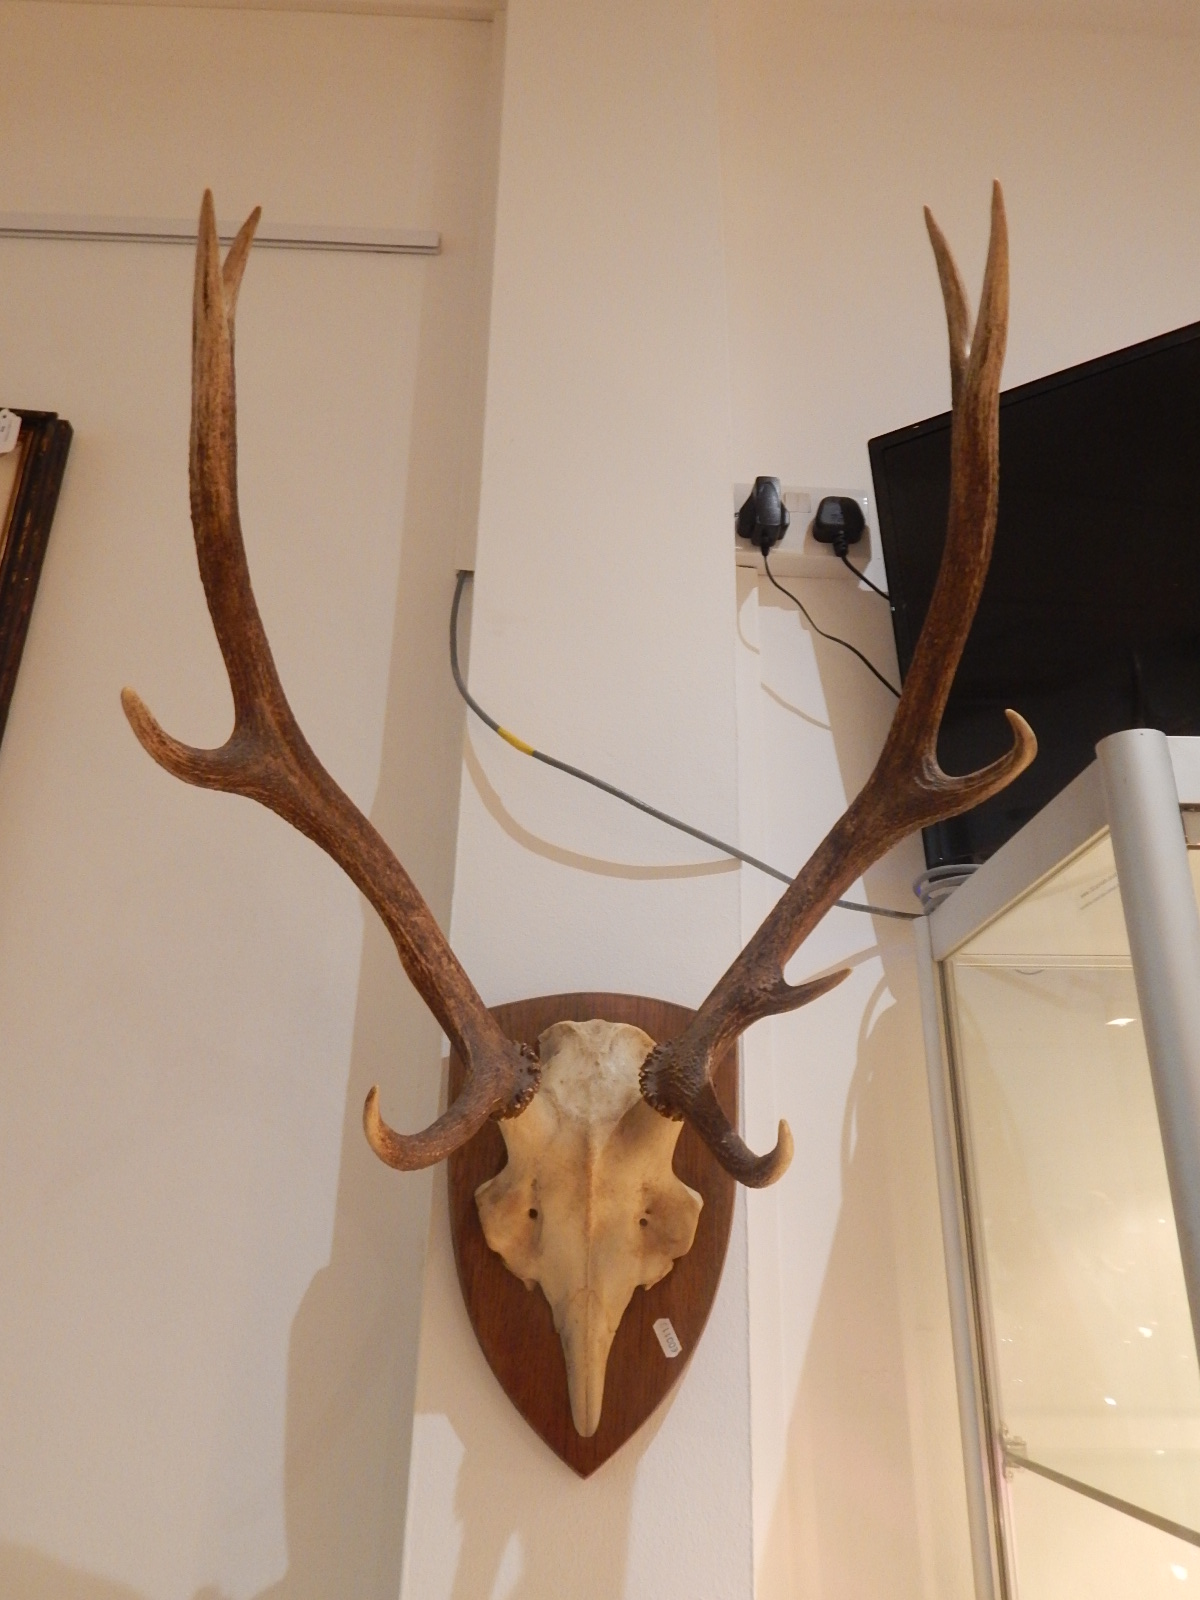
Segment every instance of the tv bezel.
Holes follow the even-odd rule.
[[[951,411],[946,411],[916,423],[871,438],[868,442],[877,524],[886,573],[901,682],[906,678],[919,633],[910,622],[906,597],[898,591],[897,578],[900,572],[900,543],[893,520],[882,459],[885,452],[897,444],[951,427]],[[1016,403],[1036,397],[1181,344],[1200,339],[1200,320],[1182,327],[1000,392],[1001,411]],[[1002,503],[1004,488],[1004,458],[1000,462],[1000,495]]]
[[[947,411],[869,439],[868,447],[875,498],[876,519],[887,578],[887,584],[901,683],[907,678],[920,628],[910,611],[910,601],[903,588],[903,543],[894,524],[885,462],[887,452],[899,444],[950,428],[952,414]],[[1200,341],[1200,320],[1002,391],[1000,398],[1001,416],[1008,408],[1092,378],[1187,343]],[[956,863],[963,857],[948,845],[944,823],[922,830],[927,864]],[[1000,456],[1000,503],[1004,497],[1004,461]]]

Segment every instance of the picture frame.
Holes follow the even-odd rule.
[[[2,740],[74,430],[55,413],[9,408],[20,424],[15,446],[0,456],[0,740]]]

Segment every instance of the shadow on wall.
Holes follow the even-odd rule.
[[[425,1254],[433,1173],[395,1173],[376,1159],[363,1134],[362,1109],[369,1087],[379,1083],[384,1114],[399,1129],[423,1127],[437,1116],[441,1076],[441,1031],[408,981],[383,924],[364,900],[365,927],[330,1262],[313,1278],[293,1322],[288,1360],[284,1478],[288,1569],[257,1600],[394,1600],[399,1591]],[[449,251],[425,282],[402,533],[401,558],[379,782],[371,819],[409,871],[441,926],[448,926],[452,893],[464,715],[447,667],[445,632],[454,586],[456,545],[446,535],[448,484],[459,487],[459,514],[467,518],[478,465],[460,413],[473,377],[460,328],[473,256]]]
[[[378,1081],[386,1114],[400,1128],[424,1126],[437,1115],[441,1068],[441,1031],[404,975],[388,934],[367,906],[356,1019],[343,1123],[342,1150],[331,1259],[313,1279],[293,1322],[288,1361],[285,1466],[288,1572],[258,1600],[330,1600],[330,1596],[393,1600],[399,1589],[423,1270],[433,1174],[391,1172],[371,1152],[362,1129],[362,1106],[370,1086]],[[437,662],[453,586],[453,563],[415,522],[411,510],[422,489],[414,460],[402,563],[381,777],[372,820],[408,867],[442,926],[449,920],[462,718],[456,699],[429,682],[429,661]],[[421,786],[410,781],[414,765],[426,775]]]
[[[956,1399],[915,956],[905,924],[863,919],[862,933],[873,926],[884,974],[862,1010],[853,1075],[846,1095],[840,1146],[840,1207],[786,1435],[786,1466],[758,1572],[766,1593],[848,1600],[885,1593],[893,1600],[949,1600],[972,1589]],[[812,639],[839,770],[848,800],[861,789],[884,742],[896,703],[849,654],[835,645]],[[838,583],[816,584],[820,625],[855,642],[884,673],[897,671],[887,607],[860,589]],[[899,909],[917,909],[910,883],[924,863],[919,840],[903,843],[865,876],[868,901]],[[760,585],[759,604],[788,607],[782,597]],[[811,631],[796,611],[797,629]]]
[[[440,1080],[440,1032],[401,974],[389,938],[371,912],[367,913],[331,1259],[312,1281],[293,1323],[288,1361],[285,1484],[288,1569],[257,1600],[393,1600],[399,1589],[415,1379],[417,1327],[431,1183],[436,1182],[432,1292],[450,1297],[447,1348],[436,1355],[425,1409],[444,1417],[463,1448],[454,1507],[464,1540],[454,1569],[453,1600],[534,1600],[563,1591],[563,1545],[576,1553],[569,1588],[574,1600],[607,1600],[623,1591],[627,1543],[611,1533],[630,1524],[636,1473],[665,1413],[661,1412],[579,1492],[579,1480],[510,1416],[525,1492],[518,1502],[493,1478],[498,1409],[510,1406],[497,1390],[492,1408],[478,1405],[493,1380],[465,1368],[483,1362],[454,1281],[442,1179],[391,1173],[371,1154],[361,1131],[361,1106],[370,1083],[380,1080],[386,1113],[402,1127],[422,1125],[436,1112]],[[904,935],[879,928],[886,978],[867,1006],[841,1136],[842,1203],[787,1437],[789,1469],[768,1532],[766,1566],[794,1574],[777,1592],[850,1600],[881,1593],[899,1600],[956,1593],[948,1582],[930,1581],[931,1547],[920,1433],[931,1407],[916,1393],[928,1362],[912,1347],[923,1285],[942,1282],[915,980]],[[445,657],[444,629],[453,588],[453,552],[432,536],[441,491],[419,434],[448,424],[437,408],[446,390],[427,380],[439,353],[434,312],[425,311],[422,350],[382,768],[373,819],[408,864],[441,921],[450,905],[457,792],[463,721],[449,676],[427,670]],[[20,1546],[0,1546],[0,1593],[28,1600],[152,1600],[139,1593]],[[820,662],[847,793],[859,787],[887,726],[889,703],[864,727],[859,665]],[[870,894],[901,906],[903,878],[892,863],[871,874]],[[736,870],[723,863],[698,863],[673,872]],[[890,653],[878,637],[866,640],[884,666]],[[228,1600],[208,1585],[192,1600]],[[591,870],[627,873],[617,864],[594,862]],[[856,613],[836,620],[849,632],[862,618]],[[896,1003],[875,1010],[887,990]]]
[[[491,1374],[470,1325],[453,1264],[445,1183],[436,1184],[427,1289],[440,1337],[436,1349],[425,1348],[422,1361],[421,1424],[439,1434],[436,1452],[444,1461],[458,1458],[452,1514],[447,1517],[436,1490],[424,1508],[418,1492],[409,1514],[446,1519],[440,1540],[427,1531],[418,1566],[406,1570],[405,1594],[437,1594],[451,1600],[534,1600],[569,1593],[571,1600],[610,1600],[624,1593],[634,1487],[643,1457],[662,1425],[668,1407],[661,1407],[639,1433],[588,1479],[586,1485],[527,1427]],[[511,1473],[498,1471],[497,1461],[510,1461]],[[566,1550],[571,1552],[571,1569],[563,1570]]]
[[[27,1547],[15,1544],[0,1544],[0,1594],[15,1600],[147,1600],[138,1590],[82,1571]],[[222,1590],[207,1585],[194,1596],[194,1600],[229,1600]]]
[[[288,1571],[256,1600],[394,1600],[399,1590],[424,1254],[429,1222],[430,1175],[393,1173],[376,1159],[362,1132],[362,1108],[369,1086],[379,1081],[386,1113],[402,1128],[425,1125],[436,1116],[440,1083],[441,1031],[404,976],[388,934],[364,901],[364,934],[330,1261],[311,1281],[292,1324],[287,1365],[284,1484]],[[464,717],[448,671],[444,671],[445,625],[454,588],[454,548],[445,538],[447,452],[436,441],[462,440],[462,423],[454,414],[463,386],[461,339],[454,332],[464,293],[448,259],[426,277],[381,770],[372,820],[411,872],[442,925],[449,921]],[[151,1600],[146,1596],[20,1546],[0,1546],[0,1595],[29,1600]],[[221,1588],[206,1585],[193,1600],[228,1600]]]
[[[371,1083],[381,1082],[385,1110],[402,1127],[424,1125],[436,1115],[440,1076],[441,1032],[406,980],[386,931],[364,902],[365,928],[330,1261],[313,1277],[292,1323],[287,1366],[284,1485],[288,1571],[256,1600],[395,1600],[399,1587],[424,1251],[428,1231],[430,1175],[393,1173],[375,1158],[362,1132],[362,1105]],[[440,921],[446,922],[450,903],[462,719],[456,698],[429,683],[428,661],[437,661],[453,586],[453,565],[420,525],[422,481],[414,460],[406,518],[381,777],[372,819],[410,868]],[[21,1546],[0,1544],[0,1596],[23,1600],[158,1600]],[[193,1600],[227,1600],[224,1590],[207,1584]],[[419,763],[427,782],[413,786],[410,763]]]
[[[957,1424],[918,995],[910,938],[903,924],[860,922],[879,941],[848,964],[879,956],[886,974],[864,1007],[856,1063],[845,1106],[840,1152],[841,1206],[786,1438],[788,1470],[771,1520],[760,1574],[766,1593],[852,1600],[879,1593],[906,1600],[958,1595],[970,1581],[969,1554],[946,1521],[965,1529]],[[562,1503],[539,1497],[536,1515],[515,1510],[490,1478],[472,1474],[472,1463],[486,1457],[496,1427],[455,1402],[461,1387],[447,1374],[427,1398],[427,1410],[445,1414],[464,1450],[455,1505],[465,1536],[452,1595],[459,1600],[494,1592],[517,1598],[558,1592],[562,1576],[553,1564],[574,1479],[562,1468]],[[866,779],[889,725],[894,702],[845,651],[818,643],[818,661],[845,792],[852,796]],[[721,860],[662,870],[574,856],[529,833],[507,812],[468,744],[468,773],[490,813],[528,849],[605,875],[657,877],[739,869]],[[840,583],[821,585],[831,628],[859,642],[885,670],[896,668],[886,608],[864,612],[865,594]],[[908,845],[868,875],[868,897],[884,905],[917,908],[908,885],[920,866],[919,845]],[[624,1563],[610,1543],[593,1553],[581,1525],[577,1593],[586,1600],[619,1593]],[[613,1492],[625,1502],[617,1526],[628,1521],[640,1439],[609,1463]],[[545,1563],[539,1556],[538,1529],[557,1530]],[[820,735],[827,724],[789,704],[785,705]],[[460,1358],[481,1360],[468,1327]],[[515,1544],[521,1560],[507,1587],[508,1561]],[[760,593],[760,604],[787,606],[780,596]]]
[[[842,1203],[786,1440],[788,1472],[771,1520],[763,1566],[767,1572],[792,1571],[792,1582],[776,1592],[822,1596],[822,1600],[861,1600],[861,1596],[886,1594],[893,1600],[925,1600],[932,1592],[923,1574],[921,1517],[916,1486],[906,1327],[895,1230],[907,1222],[897,1189],[897,1150],[911,1135],[924,1101],[924,1081],[912,1068],[911,1030],[920,1023],[913,995],[879,1013],[862,1040],[845,1110],[841,1149]]]
[[[604,858],[585,855],[558,845],[531,832],[508,809],[490,781],[478,755],[472,738],[468,737],[464,745],[463,758],[468,775],[482,803],[504,832],[527,851],[573,869],[599,876],[642,881],[702,877],[740,871],[740,864],[735,858],[724,856],[687,863],[668,865],[647,865],[625,864]],[[613,799],[613,805],[618,806],[623,802]],[[478,725],[469,732],[477,733]]]
[[[575,1600],[612,1600],[623,1593],[634,1487],[641,1456],[660,1424],[663,1407],[639,1435],[599,1469],[585,1492],[575,1474],[555,1457],[546,1463],[547,1490],[515,1506],[511,1494],[497,1493],[493,1432],[477,1441],[478,1421],[472,1422],[469,1405],[448,1406],[448,1417],[465,1450],[456,1488],[455,1509],[465,1532],[451,1594],[452,1600],[480,1600],[484,1596],[503,1596],[505,1600],[538,1600],[567,1593]],[[572,1524],[572,1565],[569,1575],[563,1572],[563,1527]],[[605,1509],[591,1517],[578,1515],[581,1502],[591,1505],[602,1495]]]
[[[424,1270],[434,1172],[396,1173],[377,1160],[363,1134],[362,1111],[368,1089],[378,1082],[384,1115],[402,1130],[424,1127],[437,1116],[441,1081],[442,1032],[404,974],[387,930],[364,900],[364,935],[330,1262],[313,1278],[293,1322],[288,1358],[284,1478],[288,1571],[256,1600],[394,1600],[400,1589]],[[487,293],[480,271],[490,269],[488,209],[494,204],[499,133],[488,125],[497,107],[479,104],[481,139],[492,147],[476,180],[481,184],[475,236],[449,237],[436,269],[425,274],[411,427],[406,444],[398,440],[394,473],[407,472],[399,575],[379,782],[370,818],[401,860],[444,929],[450,922],[465,716],[446,663],[446,632],[460,550],[447,529],[475,527],[481,455]],[[472,338],[462,338],[463,316],[477,318]],[[452,144],[441,154],[451,170],[458,158]],[[224,1600],[205,1591],[194,1600]]]
[[[364,905],[365,927],[330,1261],[312,1279],[292,1324],[288,1354],[283,1477],[288,1566],[284,1576],[260,1593],[258,1600],[390,1600],[398,1594],[423,1260],[428,1225],[429,1175],[391,1173],[373,1155],[362,1132],[362,1104],[373,1081],[382,1082],[385,1107],[402,1127],[427,1123],[437,1112],[441,1034],[401,971],[390,940],[372,910]],[[438,645],[453,586],[452,558],[445,573],[419,569],[432,539],[417,525],[412,501],[422,488],[415,464],[405,528],[383,762],[373,820],[421,880],[420,886],[443,922],[449,907],[462,718],[452,697],[440,696],[410,659],[421,650],[438,659],[425,617],[437,618]],[[23,1600],[153,1600],[138,1592],[19,1545],[0,1545],[0,1596]],[[419,760],[428,778],[418,794],[403,767]],[[227,1600],[223,1588],[204,1586],[193,1600]]]
[[[0,1544],[0,1594],[24,1600],[146,1600],[138,1592],[122,1584],[114,1583],[87,1573],[27,1547],[15,1544]],[[212,1592],[196,1597],[196,1600],[220,1600]]]
[[[0,1544],[0,1594],[18,1600],[147,1600],[139,1591],[80,1570],[25,1546],[14,1544]],[[221,1590],[206,1586],[194,1596],[194,1600],[228,1600]]]
[[[330,1260],[312,1279],[292,1324],[288,1353],[283,1478],[288,1568],[256,1600],[394,1600],[399,1591],[424,1256],[429,1224],[430,1175],[392,1173],[372,1154],[362,1131],[362,1106],[370,1085],[380,1083],[385,1112],[401,1129],[425,1125],[436,1116],[440,1082],[441,1031],[409,984],[382,923],[363,901],[364,932]],[[477,492],[477,442],[463,413],[482,404],[470,341],[462,338],[462,317],[477,295],[477,254],[462,241],[425,272],[411,429],[382,468],[406,485],[400,528],[401,552],[380,775],[371,818],[406,866],[443,927],[449,921],[463,732],[462,709],[445,666],[445,630],[454,586],[455,546],[446,536],[447,519],[472,522],[471,496]],[[29,1600],[158,1600],[25,1547],[0,1545],[0,1595]],[[207,1584],[193,1600],[227,1600],[223,1587]],[[218,1548],[224,1529],[216,1528],[210,1542]]]

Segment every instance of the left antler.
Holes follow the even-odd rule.
[[[122,691],[123,708],[141,744],[160,766],[188,783],[245,795],[272,809],[326,851],[368,898],[389,930],[406,972],[467,1066],[465,1089],[451,1107],[427,1129],[410,1137],[395,1133],[381,1119],[374,1087],[363,1110],[366,1135],[381,1160],[403,1170],[435,1164],[465,1142],[489,1117],[517,1115],[536,1091],[539,1069],[531,1051],[506,1039],[460,965],[417,888],[380,835],[323,768],[305,739],[285,698],[252,590],[237,508],[234,319],[238,290],[260,211],[256,209],[236,237],[222,269],[211,193],[205,193],[200,216],[193,310],[192,415],[189,472],[192,519],[201,578],[233,693],[235,721],[230,739],[217,750],[194,749],[167,735],[131,688]]]
[[[786,1122],[780,1122],[777,1146],[767,1156],[755,1156],[732,1128],[714,1096],[711,1068],[733,1041],[756,1020],[800,1007],[845,979],[847,970],[807,984],[791,985],[784,979],[784,966],[823,916],[865,870],[911,832],[963,812],[1001,790],[1027,766],[1036,753],[1036,739],[1022,716],[1008,710],[1014,743],[1007,755],[972,774],[956,777],[941,772],[936,753],[939,726],[989,567],[998,505],[998,400],[1007,329],[1008,257],[1006,222],[1000,185],[993,188],[990,244],[978,318],[969,350],[967,297],[945,239],[927,209],[925,215],[944,295],[949,334],[952,399],[950,510],[938,579],[887,740],[868,782],[814,853],[749,943],[717,984],[680,1038],[655,1048],[642,1068],[642,1094],[662,1114],[690,1121],[725,1169],[745,1185],[764,1186],[780,1177],[792,1158],[792,1140]]]

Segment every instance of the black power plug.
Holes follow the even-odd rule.
[[[750,542],[764,554],[784,537],[790,524],[790,513],[783,502],[780,479],[761,476],[756,478],[753,490],[737,513],[736,530],[738,536]]]
[[[813,537],[818,542],[831,544],[835,555],[844,559],[850,546],[859,542],[865,527],[865,516],[857,500],[850,497],[827,496],[820,501],[813,524]]]

